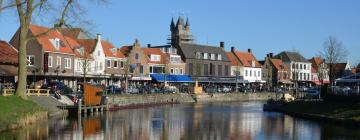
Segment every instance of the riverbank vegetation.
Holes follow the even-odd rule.
[[[1,106],[0,113],[0,131],[8,129],[12,129],[14,128],[21,127],[29,123],[31,123],[37,120],[42,118],[47,117],[47,113],[40,107],[35,103],[31,101],[22,99],[21,97],[17,96],[9,96],[3,97],[5,96],[0,96],[0,108]]]
[[[279,110],[286,113],[296,115],[301,117],[301,116],[314,119],[320,119],[318,120],[324,119],[332,121],[343,122],[348,122],[360,124],[360,104],[355,103],[335,102],[324,101],[320,102],[311,102],[299,101],[296,101],[292,102],[286,103],[279,107],[278,110]]]

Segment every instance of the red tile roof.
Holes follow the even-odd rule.
[[[104,53],[106,57],[107,57],[124,58],[126,58],[125,57],[121,51],[120,50],[120,49],[114,47],[110,42],[106,41],[101,41],[101,44],[103,48]],[[86,52],[91,54],[94,50],[96,45],[96,39],[80,39],[76,40],[78,41],[80,45],[85,47],[85,50]],[[115,51],[113,54],[112,49],[115,49],[116,53]]]
[[[125,57],[121,52],[120,50],[116,48],[109,42],[105,41],[101,41],[104,52],[106,57],[112,57],[121,58],[125,58]],[[113,48],[115,52],[112,51]]]
[[[5,41],[1,41],[0,39],[0,63],[13,64],[17,64],[18,62],[18,52],[15,48]]]
[[[236,57],[233,52],[228,52],[226,53],[228,58],[231,62],[232,66],[241,66],[241,62],[239,62],[239,61]]]
[[[322,57],[314,57],[312,58],[308,61],[312,63],[312,73],[316,73],[318,70],[318,69],[323,62],[324,61],[320,58]]]
[[[142,48],[143,53],[148,57],[146,57],[148,62],[149,63],[164,64],[166,63],[166,58],[165,60],[166,55],[158,48]],[[151,61],[149,57],[148,56],[152,54],[155,55],[160,55],[161,59],[160,57],[160,61]]]
[[[66,41],[64,37],[59,31],[55,30],[51,30],[46,34],[40,36],[35,39],[38,41],[38,42],[42,47],[44,51],[51,52],[57,52],[61,53],[74,54],[73,50],[72,49],[68,43],[66,43]],[[50,29],[45,27],[34,25],[30,25],[30,33],[35,36],[43,33],[48,31]],[[58,48],[60,49],[56,49],[55,46],[53,46],[49,39],[54,39],[57,38],[64,43],[61,43],[61,47]]]
[[[261,66],[261,65],[256,59],[253,55],[252,53],[246,52],[235,51],[236,56],[238,57],[243,66],[248,67],[252,67],[252,61],[256,62],[255,63],[255,67],[260,68]]]
[[[85,52],[90,54],[94,51],[96,43],[96,40],[94,39],[78,39],[77,41],[81,46],[85,48]]]
[[[271,62],[277,70],[284,71],[288,71],[289,70],[288,65],[287,65],[280,59],[270,59]]]

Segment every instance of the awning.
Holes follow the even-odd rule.
[[[192,78],[190,76],[186,75],[175,75],[167,74],[166,77],[166,82],[183,82],[181,83],[189,82],[193,82]],[[165,76],[164,74],[150,74],[150,77],[154,80],[158,82],[164,82]]]

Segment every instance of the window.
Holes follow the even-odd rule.
[[[217,60],[222,60],[222,58],[221,54],[218,54],[217,56]]]
[[[262,72],[258,71],[258,77],[261,77],[261,73]]]
[[[118,61],[113,61],[114,63],[113,62],[113,67],[116,68],[118,67]]]
[[[81,61],[77,61],[77,66],[76,71],[81,72],[82,65]]]
[[[298,79],[302,80],[303,73],[300,73],[300,78]]]
[[[218,76],[222,76],[222,65],[218,65]]]
[[[296,69],[299,69],[299,64],[296,64]]]
[[[248,70],[245,70],[245,76],[248,76]]]
[[[120,63],[120,67],[123,68],[124,68],[124,62],[122,60]]]
[[[137,52],[135,55],[135,59],[139,60],[137,59],[139,59],[139,54]]]
[[[196,52],[196,57],[197,59],[201,59],[202,55],[201,52]]]
[[[191,63],[189,63],[189,74],[192,75],[193,75],[193,64]]]
[[[151,61],[160,61],[160,55],[151,55],[150,57]]]
[[[211,60],[215,60],[215,54],[210,54],[210,58]]]
[[[27,58],[28,63],[26,64],[29,66],[34,66],[35,60],[35,56],[33,55],[28,55]]]
[[[204,75],[208,75],[209,74],[208,71],[208,64],[204,64]]]
[[[106,60],[106,64],[107,68],[111,68],[111,61],[110,60]]]
[[[170,62],[173,63],[180,63],[181,61],[181,59],[179,55],[171,55],[170,58]]]
[[[99,70],[102,70],[103,68],[103,63],[101,61],[99,64]]]
[[[60,68],[61,68],[61,57],[59,56],[57,56],[57,67]]]
[[[180,69],[180,73],[182,76],[183,72],[183,69]]]
[[[52,56],[48,56],[48,67],[52,67],[52,65],[53,61]]]
[[[71,60],[72,59],[68,58],[63,59],[65,60],[65,68],[70,69],[71,69]]]
[[[97,52],[99,57],[101,54],[100,50]]]
[[[175,69],[175,74],[179,75],[180,73],[178,68]]]
[[[225,65],[225,76],[229,76],[229,66],[227,65]]]
[[[295,69],[295,64],[292,64],[292,68]]]
[[[140,67],[140,74],[143,74],[144,72],[144,68],[142,64]]]
[[[301,70],[303,65],[301,64],[300,64],[300,68]]]
[[[306,71],[307,67],[306,69],[306,64],[304,64],[304,68]]]
[[[170,69],[170,73],[173,74],[174,74],[174,69]]]
[[[204,57],[202,58],[207,59],[208,59],[208,53],[204,53]]]

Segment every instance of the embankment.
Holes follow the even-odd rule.
[[[35,103],[31,101],[27,100],[25,100],[17,96],[9,96],[5,97],[0,95],[0,132],[2,131],[23,127],[27,125],[35,122],[39,120],[47,119],[47,111],[44,110]]]
[[[273,93],[229,93],[227,94],[211,94],[213,95],[205,94],[200,95],[180,94],[154,94],[132,95],[108,95],[109,99],[109,101],[108,99],[110,105],[118,105],[123,106],[141,104],[154,104],[159,103],[174,102],[183,103],[204,102],[229,101],[241,101],[262,100],[266,100],[271,98],[275,98],[277,96]]]
[[[359,104],[339,102],[331,102],[319,101],[315,102],[307,101],[293,101],[295,102],[284,103],[280,105],[273,105],[266,111],[272,111],[284,113],[292,116],[324,122],[340,124],[348,126],[354,126],[359,127],[360,125],[360,106]]]

